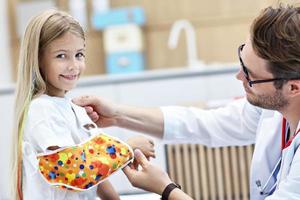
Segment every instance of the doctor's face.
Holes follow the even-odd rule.
[[[250,87],[249,82],[259,80],[267,80],[275,78],[267,69],[267,61],[257,56],[252,47],[250,39],[248,39],[243,47],[239,51],[241,63],[241,68],[236,76],[238,79],[242,81],[246,94],[247,100],[253,105],[261,107],[267,109],[276,110],[280,110],[284,107],[288,105],[288,101],[283,94],[282,89],[276,89],[273,81],[262,82],[254,84]]]

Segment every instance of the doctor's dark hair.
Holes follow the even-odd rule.
[[[268,69],[270,73],[272,73],[275,78],[300,78],[300,7],[298,7],[287,5],[285,6],[281,4],[279,7],[275,8],[269,7],[263,10],[257,18],[253,21],[251,28],[251,40],[254,51],[260,57],[268,61]],[[281,89],[283,85],[286,81],[275,81],[274,84],[277,89]]]

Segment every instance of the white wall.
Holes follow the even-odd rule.
[[[1,112],[0,119],[0,155],[1,169],[0,190],[0,200],[4,200],[6,199],[8,200],[8,190],[9,172],[10,152],[11,148],[10,147],[12,136],[11,138],[13,123],[13,108],[14,96],[12,92],[8,92],[8,93],[1,91],[0,94],[0,108]]]
[[[7,4],[7,0],[0,0],[0,40],[1,38],[0,47],[0,53],[1,57],[0,62],[0,85],[4,85],[12,82],[12,70],[10,55],[10,49],[11,51],[10,44],[9,32],[8,21],[8,15],[7,10],[8,5]]]

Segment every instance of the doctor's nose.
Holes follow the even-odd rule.
[[[240,68],[236,75],[236,78],[241,81],[244,81],[245,79],[244,73],[243,72],[241,68]]]

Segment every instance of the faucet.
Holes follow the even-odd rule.
[[[187,50],[187,58],[188,66],[192,68],[203,65],[203,62],[201,61],[197,58],[197,50],[196,41],[195,30],[191,23],[187,20],[176,20],[172,26],[169,37],[168,43],[168,47],[171,49],[175,49],[177,46],[180,30],[184,29],[186,34]]]

